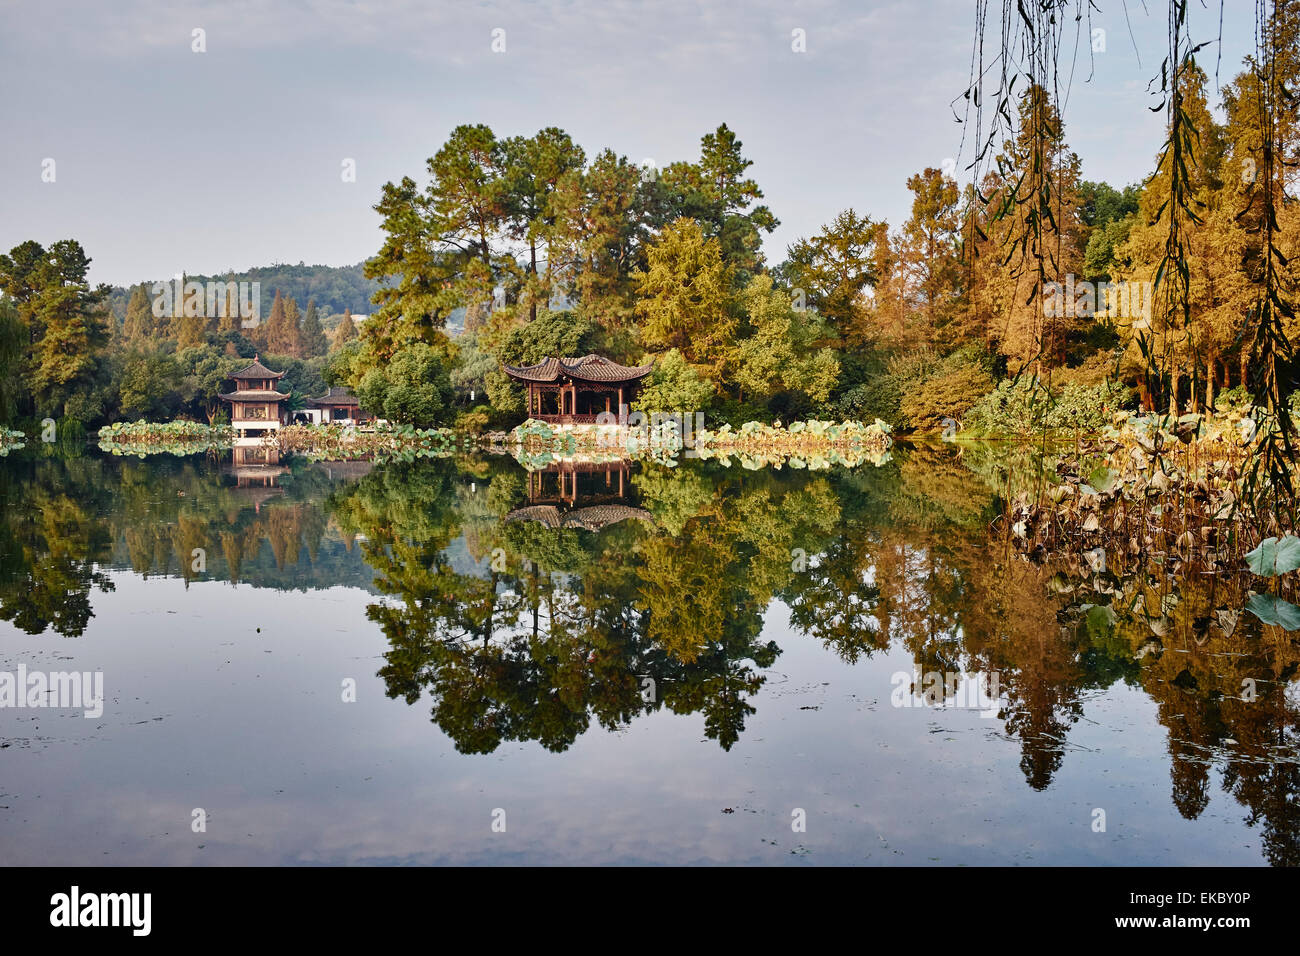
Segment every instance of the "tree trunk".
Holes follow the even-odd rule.
[[[530,237],[530,274],[535,280],[537,276],[537,261],[536,240]],[[537,308],[535,292],[535,288],[529,295],[530,305],[530,322],[535,321],[537,316]]]

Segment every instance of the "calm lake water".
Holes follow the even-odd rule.
[[[65,707],[0,707],[0,864],[795,864],[939,865],[1300,864],[1298,640],[1243,613],[1245,587],[1204,575],[1183,579],[1156,568],[1125,577],[1025,561],[990,526],[1009,487],[1033,477],[1033,462],[987,449],[897,449],[888,463],[835,471],[753,470],[701,462],[529,473],[508,457],[381,465],[291,463],[270,478],[207,457],[130,459],[29,448],[0,462],[0,672],[102,672],[102,714]]]

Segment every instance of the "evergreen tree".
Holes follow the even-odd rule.
[[[345,312],[334,334],[332,348],[336,350],[349,341],[356,339],[358,334],[350,307]]]
[[[291,296],[284,300],[284,320],[279,329],[279,335],[275,338],[268,338],[268,350],[280,354],[291,356],[297,358],[301,358],[301,330],[300,326],[301,314],[296,300]]]
[[[223,300],[222,306],[216,320],[216,330],[219,335],[239,332],[243,327],[243,319],[239,295],[226,295]],[[224,282],[237,282],[236,276],[226,275]]]
[[[287,337],[286,304],[280,290],[276,288],[270,314],[266,320],[256,331],[254,341],[261,349],[278,354],[285,354],[281,347]]]
[[[899,251],[901,267],[906,274],[909,301],[915,312],[922,339],[947,351],[962,344],[950,326],[961,308],[962,274],[960,252],[960,197],[956,182],[938,169],[928,168],[907,179],[907,187],[913,194],[912,214],[903,226],[903,236]]]
[[[745,172],[753,163],[741,154],[742,144],[725,123],[701,138],[701,157],[698,163],[674,163],[665,170],[664,183],[678,205],[679,214],[696,219],[704,229],[706,237],[718,239],[724,260],[733,270],[733,279],[739,287],[746,285],[750,277],[763,267],[760,232],[772,232],[780,223],[766,205],[750,206],[764,194],[754,180],[745,178]]]
[[[431,181],[423,191],[408,177],[385,184],[380,202],[374,207],[384,219],[385,241],[378,254],[365,263],[366,278],[387,280],[374,295],[375,309],[363,332],[377,361],[386,362],[404,345],[416,342],[437,343],[448,313],[457,308],[492,307],[499,280],[508,280],[517,267],[500,243],[508,211],[504,149],[488,126],[457,126],[443,147],[427,162]]]
[[[585,154],[563,130],[552,127],[541,130],[533,137],[514,137],[502,143],[505,184],[506,232],[511,239],[525,244],[528,253],[519,298],[528,306],[530,322],[536,319],[538,307],[548,308],[554,289],[553,252],[557,238],[558,205],[556,195],[559,183],[566,174],[582,168],[585,162]],[[545,266],[539,265],[539,247],[544,251]]]
[[[324,355],[328,350],[329,345],[321,325],[317,308],[314,299],[309,299],[306,313],[301,326],[301,357],[308,358]]]
[[[89,395],[108,334],[103,305],[110,291],[109,286],[90,287],[86,277],[91,260],[76,240],[60,240],[46,250],[30,239],[0,257],[0,290],[12,297],[26,333],[26,377],[36,415],[62,416],[71,412],[80,419],[95,414],[94,401]]]
[[[721,385],[738,327],[732,300],[733,268],[723,261],[721,243],[715,238],[706,238],[700,225],[692,219],[681,218],[667,228],[649,252],[649,268],[637,276],[639,298],[637,309],[643,321],[639,331],[641,341],[648,348],[657,350],[678,349],[688,362],[709,367],[715,385]]]
[[[989,344],[1005,355],[1013,373],[1031,368],[1035,378],[1064,362],[1067,337],[1088,320],[1070,304],[1055,315],[1043,307],[1049,283],[1066,283],[1068,275],[1081,275],[1085,226],[1080,215],[1080,161],[1066,146],[1063,124],[1047,90],[1032,85],[1019,100],[1019,134],[1007,144],[998,161],[998,171],[987,176],[981,192],[989,198],[973,272],[972,303]]]
[[[888,247],[887,224],[874,222],[869,216],[860,216],[851,208],[841,212],[812,239],[798,239],[787,251],[787,261],[780,267],[782,276],[794,295],[802,297],[802,304],[817,311],[834,331],[841,345],[864,345],[871,337],[865,324],[868,291],[881,284],[887,275]]]
[[[134,286],[126,311],[123,329],[123,337],[127,344],[132,344],[147,340],[152,336],[154,328],[154,318],[152,308],[152,300],[144,283]]]
[[[1189,217],[1183,236],[1188,295],[1191,306],[1187,323],[1174,311],[1152,304],[1149,315],[1117,315],[1114,320],[1126,343],[1125,370],[1140,383],[1145,398],[1149,390],[1148,367],[1153,360],[1168,383],[1156,383],[1161,392],[1168,387],[1170,401],[1199,403],[1212,368],[1240,336],[1245,312],[1235,312],[1242,304],[1239,285],[1217,268],[1214,247],[1226,254],[1231,243],[1229,219],[1218,212],[1222,198],[1225,131],[1215,122],[1206,98],[1207,75],[1192,61],[1180,71],[1183,112],[1193,131],[1182,159],[1194,218]],[[1123,282],[1153,284],[1168,253],[1169,216],[1173,214],[1171,154],[1167,151],[1140,193],[1138,214],[1134,219],[1115,274]],[[1173,281],[1173,273],[1165,266],[1164,289]],[[1182,382],[1190,381],[1188,395],[1182,395]]]
[[[646,179],[642,170],[609,149],[602,150],[586,170],[571,170],[560,179],[553,200],[556,212],[556,247],[552,250],[562,292],[577,303],[584,314],[611,330],[630,327],[634,320],[635,272],[646,266],[646,250],[654,238],[654,229],[661,225],[655,205],[658,184]]]
[[[24,366],[24,351],[26,331],[14,303],[5,297],[0,297],[0,425],[15,421],[20,411],[26,376]]]

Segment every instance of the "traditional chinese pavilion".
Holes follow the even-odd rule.
[[[349,420],[355,423],[360,423],[369,420],[371,416],[361,409],[358,399],[345,387],[331,387],[323,396],[316,398],[309,398],[307,404],[312,407],[321,409],[321,423]]]
[[[273,371],[263,366],[255,354],[252,364],[230,376],[235,382],[235,391],[219,396],[220,400],[231,403],[231,424],[239,438],[263,437],[268,433],[278,430],[282,422],[281,404],[291,397],[278,391],[277,386],[284,373]]]
[[[548,358],[537,364],[519,367],[503,366],[503,370],[512,378],[526,385],[528,394],[527,409],[530,418],[555,423],[595,423],[599,414],[607,412],[622,416],[622,409],[633,400],[642,380],[653,368],[652,364],[631,367],[622,365],[600,355],[590,354],[579,358]]]

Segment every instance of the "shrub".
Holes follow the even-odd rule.
[[[709,408],[713,399],[713,386],[685,361],[679,350],[673,349],[660,356],[632,406],[634,410],[646,413],[659,412],[682,412],[691,413]]]
[[[457,432],[475,434],[486,431],[491,423],[492,417],[489,409],[483,406],[478,406],[461,412],[457,415],[454,427]]]
[[[1116,373],[1115,358],[1113,354],[1107,351],[1093,353],[1082,363],[1076,367],[1056,369],[1053,373],[1053,385],[1062,387],[1072,384],[1091,386],[1104,385],[1108,378]]]
[[[441,354],[426,344],[418,342],[400,348],[385,367],[372,368],[364,374],[355,392],[363,406],[375,414],[392,421],[419,426],[436,425],[450,417],[450,405],[453,395],[447,368]]]
[[[1128,390],[1111,382],[1097,385],[1066,384],[1053,396],[1039,380],[1023,379],[1004,381],[973,405],[964,420],[966,427],[975,433],[990,436],[1027,436],[1042,430],[1077,431],[1097,431],[1109,424],[1113,413],[1129,402]]]
[[[916,429],[935,429],[941,427],[944,419],[961,419],[980,396],[985,394],[993,387],[993,379],[981,365],[963,363],[928,378],[903,398],[900,408],[900,424],[905,423]]]
[[[904,396],[919,389],[921,383],[939,367],[940,361],[935,353],[927,349],[894,357],[876,375],[844,392],[831,408],[833,416],[848,420],[871,421],[878,418],[899,428],[907,428],[908,424],[901,409]]]
[[[977,397],[989,391],[994,385],[983,353],[977,349],[963,349],[944,357],[927,348],[892,358],[875,377],[846,391],[835,405],[833,412],[841,418],[861,421],[884,420],[900,430],[936,428],[947,417],[957,418],[963,415]]]

